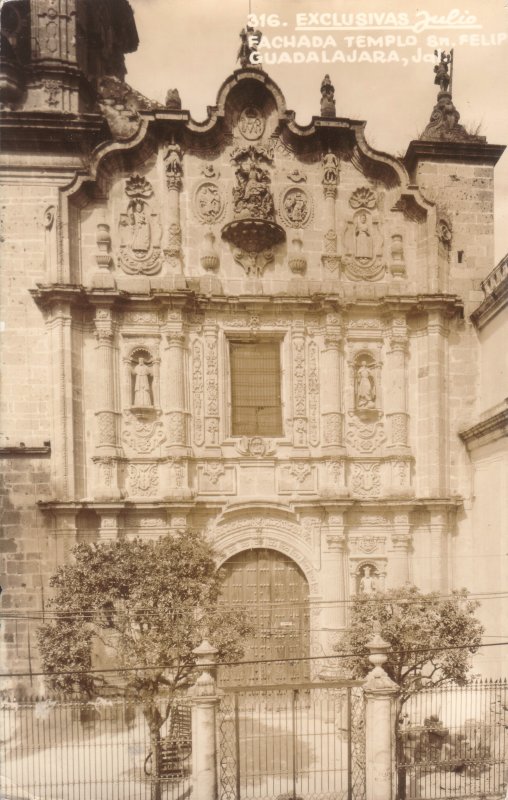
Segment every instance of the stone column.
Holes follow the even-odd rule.
[[[402,509],[399,511],[395,511],[393,517],[393,525],[391,537],[391,553],[389,559],[389,583],[391,587],[402,587],[410,580],[409,561],[409,550],[411,543],[411,529],[408,511]]]
[[[431,578],[431,591],[446,592],[448,588],[448,565],[447,540],[449,524],[449,515],[447,507],[439,507],[430,509],[430,536]]]
[[[214,679],[208,670],[214,667],[218,650],[204,640],[199,647],[193,650],[196,657],[196,664],[202,670],[194,686],[193,693],[192,718],[192,766],[193,796],[198,800],[217,800],[218,779],[217,772],[218,763],[216,733],[216,711],[219,700]]]
[[[365,680],[364,691],[366,702],[366,800],[392,800],[395,796],[395,742],[396,702],[400,688],[392,681],[383,668],[390,645],[383,640],[378,629],[373,638],[367,645],[370,652],[369,660],[373,667]]]
[[[95,497],[105,499],[119,497],[117,463],[115,459],[120,454],[118,438],[118,425],[116,405],[116,355],[114,341],[113,313],[111,307],[97,307],[95,314],[95,333],[97,342],[95,359],[96,375],[94,390],[96,405],[96,443],[94,461],[97,465]]]
[[[173,327],[168,327],[166,331],[167,347],[167,374],[164,379],[164,390],[166,406],[163,410],[167,417],[168,443],[168,451],[174,455],[185,455],[187,451],[187,421],[185,375],[185,338],[181,326],[177,325]]]
[[[204,339],[204,355],[205,367],[204,378],[205,400],[205,444],[208,454],[221,455],[221,450],[219,446],[220,417],[219,410],[219,369],[218,346],[218,326],[212,322],[203,325]]]
[[[331,273],[339,271],[340,259],[337,253],[337,239],[335,215],[335,211],[340,168],[340,163],[338,159],[335,155],[329,153],[324,156],[322,164],[323,174],[323,179],[322,179],[324,198],[323,223],[325,230],[323,246],[324,252],[321,258],[323,264]]]
[[[448,434],[447,342],[448,330],[447,321],[441,312],[437,311],[429,312],[427,334],[427,381],[425,405],[425,438],[427,449],[427,496],[436,498],[446,496],[448,492],[448,476],[446,467],[449,447]]]
[[[340,325],[333,322],[327,325],[321,362],[321,399],[323,434],[323,448],[327,453],[332,451],[336,454],[343,452],[343,438],[344,422],[342,393],[343,355],[341,332]]]
[[[51,350],[52,420],[52,483],[56,496],[63,500],[73,497],[74,491],[73,426],[72,336],[72,312],[69,304],[62,302],[53,305],[48,322]]]
[[[404,318],[393,320],[391,335],[389,342],[390,346],[387,353],[386,376],[388,383],[386,394],[386,415],[389,422],[389,447],[396,448],[397,452],[402,454],[407,452],[408,446],[407,381],[406,366],[408,343],[406,322]]]
[[[167,263],[171,271],[180,273],[182,269],[182,236],[180,216],[180,195],[183,185],[183,176],[182,153],[179,145],[168,145],[164,157],[164,164],[167,187],[167,217],[168,222],[165,232],[165,240],[164,252]]]
[[[296,323],[292,330],[292,369],[293,384],[292,389],[293,411],[293,447],[307,447],[308,441],[308,426],[307,407],[306,376],[305,340],[303,323]]]
[[[346,544],[344,514],[345,512],[338,509],[328,511],[328,523],[323,544],[322,565],[323,587],[323,598],[326,603],[323,614],[323,626],[329,630],[335,631],[344,627],[346,623],[345,610],[345,583],[346,579],[345,562],[345,548]]]

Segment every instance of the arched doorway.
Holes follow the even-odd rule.
[[[232,606],[241,605],[246,608],[255,631],[245,642],[243,661],[269,661],[273,659],[291,659],[277,663],[256,663],[234,668],[225,668],[221,670],[220,680],[222,684],[282,683],[309,680],[309,661],[291,661],[309,656],[309,589],[305,575],[296,563],[283,553],[270,549],[250,549],[229,558],[222,566],[225,573],[222,601]]]

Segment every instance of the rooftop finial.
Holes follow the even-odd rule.
[[[257,49],[262,37],[261,31],[257,31],[252,27],[248,25],[240,32],[241,44],[238,53],[237,58],[240,62],[242,68],[256,66],[256,62],[251,60],[251,56],[253,53],[257,53]]]
[[[434,66],[435,78],[434,83],[440,87],[440,91],[445,92],[452,91],[453,58],[453,49],[448,53],[442,50],[440,54],[436,49],[433,54],[440,57],[439,63]]]
[[[321,116],[326,117],[336,117],[336,110],[334,92],[335,90],[328,73],[324,78],[321,85]]]

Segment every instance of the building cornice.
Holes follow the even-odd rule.
[[[448,163],[468,163],[495,166],[505,150],[505,145],[498,145],[475,141],[434,141],[414,140],[409,143],[408,148],[403,160],[407,170],[411,173],[419,162],[426,161],[442,161]]]
[[[508,397],[503,402],[483,414],[480,421],[467,429],[460,431],[459,435],[469,451],[494,442],[508,435]]]
[[[471,319],[474,325],[480,330],[499,313],[504,308],[508,305],[508,256],[507,254],[481,284],[482,289],[485,295],[485,299],[471,315]]]
[[[43,458],[51,455],[51,445],[49,441],[45,441],[42,446],[27,446],[22,443],[16,446],[4,446],[0,447],[0,459],[7,459],[19,457],[24,458]]]

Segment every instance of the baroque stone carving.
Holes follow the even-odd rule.
[[[331,412],[324,416],[323,424],[324,428],[323,431],[324,443],[328,445],[337,444],[341,441],[342,426],[340,414],[336,412]]]
[[[217,485],[220,479],[225,473],[225,469],[223,465],[220,461],[208,461],[203,465],[202,469],[202,473],[213,485]]]
[[[180,110],[182,106],[180,97],[178,89],[174,88],[168,90],[166,96],[165,101],[165,105],[167,109],[174,110]]]
[[[312,201],[306,191],[299,187],[288,187],[282,193],[279,208],[280,215],[287,226],[294,228],[302,228],[309,223],[312,216]]]
[[[98,438],[98,445],[114,445],[116,441],[116,421],[114,412],[106,411],[97,412]]]
[[[296,232],[291,241],[292,246],[288,253],[288,264],[291,271],[295,274],[304,274],[307,268],[307,259],[303,252],[303,241],[300,233]]]
[[[309,424],[308,428],[309,434],[309,444],[312,446],[318,446],[320,437],[319,434],[319,414],[320,410],[319,403],[320,395],[319,376],[318,347],[316,342],[310,342],[308,348],[308,387],[309,409]]]
[[[143,357],[138,357],[138,362],[132,369],[134,379],[133,388],[133,406],[138,407],[143,407],[147,408],[153,406],[153,401],[151,389],[151,380],[153,374],[151,369]]]
[[[432,112],[429,122],[422,135],[421,140],[469,141],[486,142],[485,137],[472,133],[468,133],[464,127],[459,124],[460,115],[453,103],[450,68],[453,63],[453,50],[449,53],[443,52],[439,53],[436,49],[435,56],[439,56],[439,61],[434,67],[435,78],[434,83],[440,87],[437,98],[437,102]]]
[[[396,413],[391,415],[391,422],[392,440],[393,444],[406,445],[407,443],[407,418],[405,413]]]
[[[193,205],[194,211],[198,219],[202,222],[208,224],[213,224],[218,222],[223,217],[225,209],[225,203],[217,183],[210,180],[199,183],[194,192]]]
[[[390,269],[391,274],[395,277],[403,277],[406,271],[405,262],[403,238],[401,234],[393,234],[391,238],[391,245],[390,254],[391,258]]]
[[[256,140],[262,137],[265,129],[265,119],[259,108],[253,105],[249,105],[244,108],[240,114],[238,122],[238,129],[241,135],[249,141]]]
[[[261,252],[249,251],[245,251],[239,248],[232,251],[234,260],[242,266],[247,276],[261,277],[266,267],[274,258],[274,253],[272,249],[267,249]]]
[[[312,475],[312,467],[306,462],[296,461],[284,467],[285,470],[287,470],[288,474],[292,477],[301,485]]]
[[[349,414],[350,420],[346,436],[347,443],[354,449],[360,453],[371,453],[378,449],[386,440],[382,422],[376,421],[371,423],[363,422],[350,412]]]
[[[237,183],[233,191],[234,212],[236,216],[246,216],[263,219],[274,219],[274,206],[272,194],[270,190],[271,178],[268,170],[265,165],[273,163],[273,153],[265,147],[250,145],[250,146],[237,148],[232,154],[232,160],[236,166],[235,173]]]
[[[123,270],[129,274],[156,274],[160,269],[160,242],[162,233],[158,214],[151,212],[148,200],[153,194],[152,186],[145,178],[138,175],[132,175],[126,182],[125,192],[130,199],[126,211],[120,215],[119,227],[120,249],[119,263]]]
[[[322,163],[323,177],[322,181],[326,197],[326,189],[330,189],[333,190],[333,198],[336,194],[336,190],[339,178],[340,164],[338,157],[330,152],[323,156]]]
[[[298,168],[294,168],[294,169],[290,171],[287,175],[288,179],[295,183],[301,183],[307,181],[307,176],[301,172]]]
[[[129,493],[133,495],[142,496],[151,496],[156,495],[159,487],[159,480],[157,464],[153,463],[132,463],[128,465],[128,479]]]
[[[344,234],[344,253],[342,260],[347,276],[353,280],[373,280],[379,278],[386,268],[382,260],[383,252],[383,238],[380,232],[378,219],[372,212],[377,203],[374,192],[367,187],[360,187],[352,193],[349,202],[351,208],[357,209],[351,220],[347,222]]]
[[[126,445],[133,449],[137,454],[146,454],[150,453],[162,444],[166,438],[161,420],[146,421],[126,412],[124,419],[122,435],[122,439]]]
[[[371,209],[376,208],[376,197],[373,191],[368,187],[358,187],[352,194],[349,201],[350,206],[354,209],[364,208]]]
[[[324,78],[321,85],[321,100],[320,104],[321,108],[321,116],[326,117],[335,117],[336,115],[335,95],[334,94],[335,90],[328,74]]]
[[[164,154],[164,166],[167,185],[169,189],[175,189],[180,191],[182,187],[183,170],[182,159],[182,152],[181,147],[177,144],[171,144],[166,147]]]
[[[377,462],[371,462],[361,463],[357,462],[352,464],[352,479],[351,483],[353,492],[363,497],[378,496],[381,488],[381,477],[380,464]]]
[[[275,222],[275,211],[272,193],[270,188],[271,178],[268,167],[273,164],[273,148],[251,144],[247,146],[235,148],[231,155],[231,159],[235,167],[236,184],[233,189],[233,200],[234,220],[225,225],[222,231],[222,237],[246,253],[259,253],[285,240],[285,230]]]
[[[275,443],[270,439],[265,439],[256,436],[251,438],[243,437],[236,443],[235,448],[241,455],[259,458],[273,454],[276,449]]]
[[[201,446],[204,442],[204,385],[203,362],[203,349],[201,341],[195,340],[192,346],[192,381],[193,415],[194,441],[197,446]]]
[[[214,272],[219,268],[220,262],[219,255],[215,246],[215,234],[210,230],[204,234],[204,239],[205,243],[201,253],[200,260],[203,269],[209,272]]]
[[[105,76],[100,79],[98,85],[98,104],[107,122],[113,137],[120,140],[130,139],[138,133],[141,123],[140,110],[146,110],[163,107],[148,99],[114,76]]]
[[[372,565],[367,564],[360,567],[361,572],[358,575],[358,591],[362,594],[373,594],[379,589],[377,569]]]
[[[355,408],[360,409],[374,409],[376,405],[377,389],[373,362],[368,363],[367,359],[363,358],[355,367],[354,386]]]

